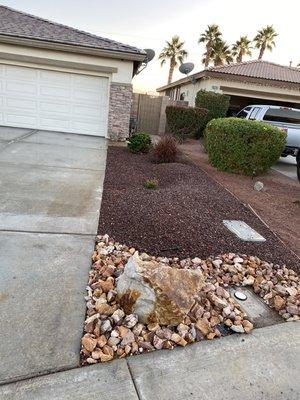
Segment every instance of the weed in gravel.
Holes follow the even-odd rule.
[[[158,186],[158,181],[155,179],[149,179],[151,180],[147,180],[144,184],[144,187],[148,189],[156,189]]]

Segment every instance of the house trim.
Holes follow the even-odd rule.
[[[114,58],[133,61],[144,61],[146,53],[135,53],[101,49],[99,48],[84,46],[75,44],[71,44],[61,43],[37,39],[32,39],[26,38],[19,36],[11,36],[0,34],[0,42],[4,43],[20,45],[30,47],[35,47],[45,49],[49,49],[59,51],[64,51],[74,53],[92,55],[100,57]]]

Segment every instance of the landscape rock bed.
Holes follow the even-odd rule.
[[[252,254],[277,264],[285,264],[300,271],[300,259],[287,248],[261,221],[252,211],[204,172],[201,168],[191,163],[187,163],[185,159],[179,159],[177,163],[161,164],[152,163],[150,154],[131,154],[127,148],[115,147],[109,147],[100,216],[98,234],[106,233],[120,242],[152,255],[168,257],[198,257],[205,258],[210,255],[223,254],[230,252]],[[241,241],[223,225],[223,220],[242,220],[266,238],[266,242],[257,243]],[[145,181],[156,179],[159,185],[155,190],[150,190],[144,187]],[[293,219],[298,211],[294,209],[290,219]],[[253,191],[254,180],[249,190]],[[264,200],[268,205],[268,195]]]
[[[162,349],[170,349],[207,339],[211,340],[232,333],[250,333],[254,327],[240,307],[229,294],[228,287],[232,285],[237,286],[241,285],[252,287],[255,293],[264,299],[266,303],[277,311],[287,321],[300,320],[300,280],[296,272],[284,266],[283,267],[262,261],[258,257],[230,253],[214,258],[203,259],[197,258],[181,260],[177,258],[156,257],[143,253],[139,255],[142,260],[159,262],[161,266],[169,266],[173,268],[198,270],[202,273],[204,280],[204,285],[197,296],[193,306],[182,322],[176,326],[164,326],[156,323],[144,324],[140,323],[137,316],[133,314],[126,315],[119,303],[116,288],[116,279],[123,273],[125,265],[136,250],[113,241],[108,235],[97,237],[95,250],[93,256],[93,265],[89,275],[86,300],[87,304],[87,313],[82,341],[81,357],[82,365],[106,362],[116,358],[123,358],[129,355],[139,354]]]

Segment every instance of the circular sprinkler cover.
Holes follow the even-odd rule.
[[[247,295],[244,293],[239,291],[235,291],[237,292],[234,292],[234,296],[238,299],[244,301],[247,299]]]

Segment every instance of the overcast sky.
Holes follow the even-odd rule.
[[[290,60],[295,65],[300,62],[300,24],[299,20],[300,10],[300,0],[253,0],[249,1],[233,0],[154,0],[148,1],[124,0],[2,0],[1,4],[21,10],[102,36],[110,38],[142,48],[153,48],[158,56],[164,45],[164,41],[177,34],[185,41],[185,47],[189,54],[187,60],[195,63],[195,72],[202,69],[201,61],[201,55],[204,51],[203,45],[198,45],[197,40],[208,24],[217,23],[220,27],[225,40],[231,44],[242,35],[246,34],[253,38],[257,30],[269,24],[273,24],[279,35],[276,40],[276,48],[271,52],[266,53],[264,59],[288,65]],[[168,66],[161,67],[156,57],[139,76],[135,77],[133,81],[135,89],[141,91],[154,92],[156,88],[165,84],[167,80]],[[181,74],[177,70],[173,79],[179,79]],[[254,51],[253,58],[257,57],[257,51]]]

